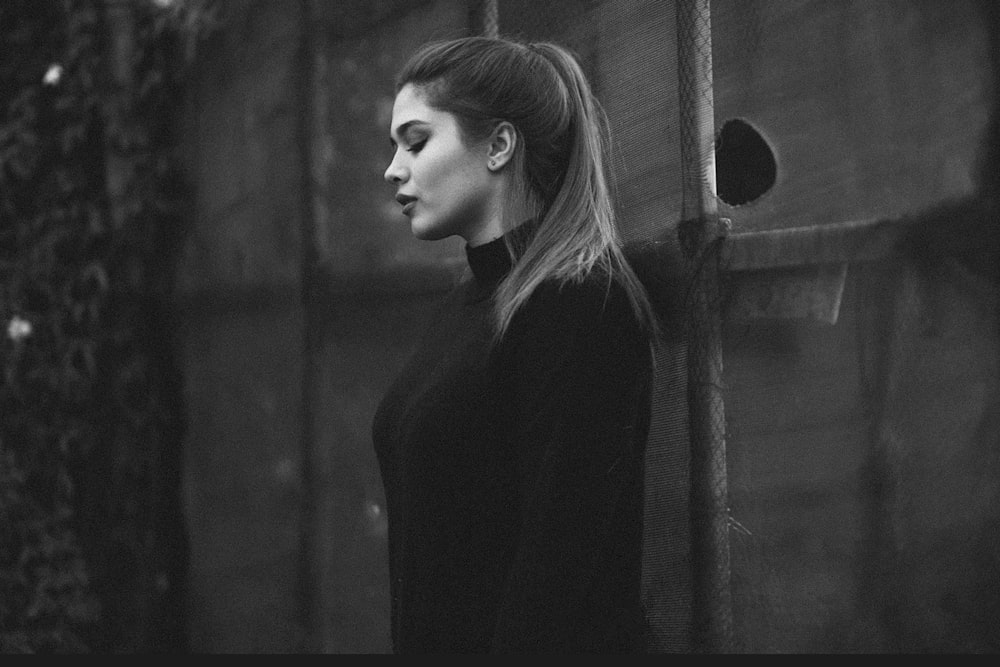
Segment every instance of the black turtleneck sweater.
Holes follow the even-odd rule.
[[[649,344],[620,285],[597,273],[577,284],[542,283],[517,314],[499,345],[492,341],[492,293],[511,266],[503,239],[466,250],[472,276],[449,294],[423,339],[378,408],[372,431],[387,503],[393,651],[398,653],[549,652],[640,652],[645,628],[640,596],[644,450],[649,426],[652,365]]]

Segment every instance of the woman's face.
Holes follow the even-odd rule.
[[[410,218],[412,232],[418,239],[435,240],[458,235],[474,246],[500,236],[500,225],[497,206],[497,185],[488,168],[488,142],[471,146],[466,144],[455,115],[429,107],[420,88],[408,83],[397,94],[393,108],[390,140],[394,148],[394,156],[384,175],[385,179],[396,186],[396,198],[403,207],[402,213]]]

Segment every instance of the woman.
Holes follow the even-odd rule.
[[[390,131],[395,153],[385,173],[416,237],[432,241],[456,235],[465,240],[470,275],[457,286],[376,412],[373,434],[388,505],[393,647],[396,652],[633,652],[642,650],[645,625],[640,596],[644,448],[649,427],[654,319],[647,297],[620,250],[604,168],[605,122],[582,71],[572,54],[553,44],[475,37],[428,45],[414,55],[399,75]]]

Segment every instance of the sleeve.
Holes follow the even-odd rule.
[[[519,459],[520,538],[501,604],[494,639],[494,650],[504,652],[572,651],[579,644],[579,622],[595,572],[609,546],[609,535],[636,475],[635,457],[643,457],[644,440],[634,432],[648,406],[648,386],[652,363],[648,346],[622,290],[571,285],[561,289],[543,285],[528,302],[508,342],[515,444]]]

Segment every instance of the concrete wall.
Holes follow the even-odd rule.
[[[184,459],[184,504],[191,540],[188,630],[194,652],[384,652],[389,650],[384,501],[369,435],[374,408],[417,336],[432,304],[465,264],[459,241],[429,244],[414,240],[380,177],[390,157],[387,135],[394,71],[422,41],[475,31],[472,4],[461,0],[255,0],[224,3],[224,27],[206,47],[189,102],[187,156],[197,193],[178,283],[187,429]],[[851,265],[837,323],[732,319],[725,352],[733,518],[734,589],[738,632],[746,649],[792,651],[997,648],[984,614],[996,605],[996,553],[983,538],[997,535],[990,420],[997,400],[996,287],[952,261],[922,274],[902,259],[891,267]],[[715,3],[718,121],[738,116],[754,122],[775,151],[779,169],[774,190],[754,204],[724,211],[744,230],[918,214],[944,200],[976,197],[974,169],[991,103],[985,33],[972,0],[953,4],[802,2]],[[673,14],[668,2],[548,2],[501,1],[501,31],[560,39],[578,49],[605,102],[617,140],[618,192],[628,239],[670,235],[680,210]],[[660,361],[650,498],[658,525],[647,552],[658,561],[646,580],[655,592],[660,649],[687,649],[691,599],[686,494],[683,357],[672,353]]]
[[[713,3],[713,53],[716,126],[736,117],[752,124],[770,145],[777,162],[777,182],[761,199],[742,207],[723,206],[719,213],[730,218],[735,231],[768,229],[912,215],[950,199],[973,195],[979,152],[991,108],[993,77],[989,26],[980,2],[824,2],[820,0],[782,0],[750,3],[720,0]]]
[[[777,652],[994,652],[1000,641],[994,614],[1000,597],[1000,554],[996,551],[1000,497],[996,422],[1000,397],[1000,287],[947,259],[931,270],[918,270],[910,260],[899,259],[879,264],[852,264],[837,324],[789,320],[731,321],[726,334],[725,375],[731,511],[738,524],[731,532],[737,632],[742,650]]]
[[[189,173],[197,193],[178,280],[178,302],[183,314],[180,338],[186,421],[183,486],[185,514],[191,541],[188,622],[191,649],[197,652],[283,652],[303,642],[296,591],[299,563],[301,485],[300,448],[304,314],[301,303],[302,247],[301,181],[295,60],[299,34],[298,3],[293,0],[229,3],[222,14],[225,26],[207,45],[191,97],[187,124]]]
[[[743,272],[729,276],[723,356],[732,527],[732,564],[737,646],[748,651],[996,650],[998,638],[990,623],[998,603],[996,538],[997,496],[994,423],[998,398],[997,301],[999,286],[945,249],[989,245],[988,221],[975,214],[990,168],[982,160],[996,140],[988,125],[996,109],[996,30],[980,2],[930,3],[717,0],[711,3],[716,130],[732,119],[743,119],[760,133],[777,161],[775,182],[764,195],[740,207],[718,202],[737,233],[840,223],[869,219],[925,221],[911,228],[915,236],[934,224],[939,256],[931,270],[904,252],[878,266],[866,262]],[[587,64],[612,124],[621,222],[627,239],[670,237],[681,213],[676,24],[672,4],[649,1],[565,3],[500,2],[501,29],[532,38],[554,39],[575,48]],[[662,413],[684,394],[661,383],[679,380],[667,365],[661,369],[652,463],[661,467],[648,494],[649,598],[660,649],[684,650],[692,564],[686,549],[686,478],[670,468],[686,464],[676,417]],[[807,296],[826,321],[802,305],[784,310],[746,299],[779,295],[783,289]]]
[[[205,48],[190,100],[186,127],[189,174],[197,193],[180,269],[177,300],[182,317],[180,352],[187,417],[184,464],[184,504],[191,543],[188,620],[192,651],[208,653],[261,652],[379,653],[389,651],[388,588],[384,499],[369,435],[376,404],[413,343],[432,302],[452,283],[463,257],[459,243],[427,244],[416,242],[381,176],[389,160],[388,126],[393,96],[392,77],[408,53],[428,38],[466,34],[472,14],[465,2],[314,2],[258,0],[222,3],[221,29]]]

